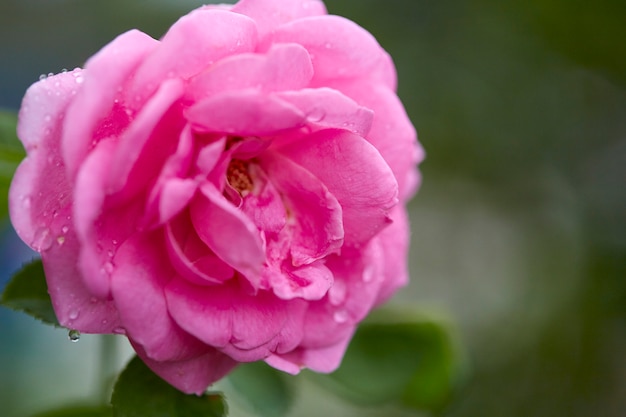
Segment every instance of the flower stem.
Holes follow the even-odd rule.
[[[109,404],[113,386],[113,380],[112,375],[116,366],[117,358],[117,340],[115,335],[100,335],[100,357],[98,375],[99,391],[101,396],[100,401],[107,405]]]

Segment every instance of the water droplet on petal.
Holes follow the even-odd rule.
[[[104,268],[107,273],[112,273],[114,269],[114,267],[113,263],[109,261],[104,264]]]
[[[101,321],[102,325],[106,325],[108,322],[108,320],[106,319],[104,319]]]
[[[339,280],[335,280],[332,287],[328,290],[328,298],[330,303],[335,306],[342,304],[345,299],[347,290],[345,282]]]
[[[366,283],[371,282],[374,277],[374,268],[370,265],[364,269],[362,276],[362,280]]]
[[[64,233],[64,234],[68,232],[69,231],[69,227],[67,226],[63,226],[61,229],[62,233]]]
[[[31,245],[35,250],[40,252],[49,249],[52,245],[53,241],[53,237],[49,229],[45,227],[41,227],[35,231],[35,234]]]
[[[28,197],[24,197],[22,204],[24,209],[30,209],[32,201],[30,197],[26,196]]]
[[[56,240],[59,246],[63,245],[65,241],[65,237],[63,236],[58,236]]]
[[[55,74],[51,72],[50,73],[49,72],[47,76],[50,77],[54,76]]]
[[[345,323],[348,319],[348,314],[346,310],[337,310],[334,314],[333,316],[334,320],[338,323]]]
[[[52,118],[50,114],[46,114],[44,117],[44,121],[46,122],[50,122]]]
[[[126,330],[122,327],[117,327],[112,330],[112,332],[115,334],[119,334],[123,335],[126,334]]]
[[[66,73],[68,71],[67,68],[63,68],[61,71],[62,73]]]
[[[46,74],[42,74],[39,76],[39,80],[42,81],[46,79],[47,77],[47,75]]]
[[[326,112],[321,108],[315,108],[307,115],[307,119],[312,122],[318,122],[322,121],[325,117],[326,116]]]
[[[81,335],[79,331],[74,329],[70,329],[72,330],[69,330],[68,335],[69,340],[74,343],[79,341]]]

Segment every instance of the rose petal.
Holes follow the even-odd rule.
[[[193,394],[200,395],[204,393],[207,387],[220,379],[230,372],[238,363],[229,357],[214,349],[211,349],[203,355],[186,360],[176,361],[156,361],[151,359],[139,344],[135,343],[131,340],[133,347],[139,356],[150,369],[174,387],[188,394]]]
[[[229,57],[218,62],[208,71],[194,78],[189,85],[188,94],[192,100],[196,101],[220,93],[250,88],[254,88],[266,92],[300,89],[307,86],[313,75],[311,60],[307,52],[302,46],[295,44],[281,44],[273,46],[265,55],[257,54],[243,54]]]
[[[230,9],[234,12],[243,14],[248,16],[255,20],[259,31],[259,37],[262,37],[280,25],[290,21],[310,16],[326,15],[326,9],[322,1],[318,0],[240,0]]]
[[[103,117],[110,113],[120,89],[139,63],[157,46],[158,42],[142,32],[136,30],[132,30],[119,36],[89,60],[83,73],[78,75],[75,81],[84,81],[80,86],[80,90],[73,101],[66,114],[62,144],[63,155],[69,173],[73,177],[94,141],[104,137],[95,130],[101,122]],[[123,119],[113,120],[123,125],[127,121]]]
[[[166,242],[170,259],[174,267],[180,275],[189,281],[200,285],[219,284],[233,277],[234,273],[234,269],[217,257],[200,239],[196,233],[189,216],[188,212],[184,212],[173,219],[166,225]]]
[[[384,276],[384,281],[377,295],[375,305],[378,305],[388,300],[400,287],[404,286],[408,283],[409,277],[408,265],[406,261],[408,256],[410,239],[409,235],[410,229],[407,211],[403,206],[396,206],[391,213],[391,217],[393,221],[390,226],[386,228],[376,237],[382,250],[382,258],[384,262],[384,268],[382,272]]]
[[[19,237],[36,250],[41,251],[52,242],[53,237],[61,233],[61,227],[72,227],[66,216],[71,210],[71,186],[68,181],[59,147],[62,128],[62,118],[70,100],[71,90],[75,88],[75,81],[72,74],[66,73],[50,77],[35,84],[29,88],[24,98],[18,121],[17,133],[27,152],[27,156],[18,167],[14,175],[9,192],[9,211],[12,223]],[[55,219],[54,214],[60,215],[63,211],[63,225],[58,224],[52,229]],[[47,236],[51,238],[41,240]]]
[[[111,278],[111,289],[113,298],[126,332],[134,342],[141,345],[149,358],[159,361],[184,360],[204,354],[207,350],[206,346],[190,335],[180,329],[170,317],[165,299],[164,288],[176,275],[166,261],[167,257],[159,242],[163,241],[160,231],[149,234],[137,234],[125,242],[117,252]]]
[[[370,78],[370,72],[379,72],[381,67],[388,71],[388,56],[372,35],[352,21],[338,16],[317,16],[292,21],[279,27],[263,41],[263,46],[278,43],[296,43],[302,45],[309,53],[312,58],[314,74],[311,86],[323,86],[327,80],[340,79]],[[390,77],[387,75],[379,78],[391,81]]]
[[[378,240],[374,238],[364,249],[344,248],[341,256],[334,256],[327,259],[326,265],[333,273],[335,282],[343,282],[346,288],[343,294],[343,300],[329,296],[317,302],[310,302],[305,319],[305,332],[302,343],[302,347],[308,349],[320,349],[339,342],[350,335],[354,328],[355,324],[362,320],[375,304],[377,297],[385,278],[384,271],[385,260],[383,251]]]
[[[88,289],[83,282],[81,272],[77,269],[79,246],[78,241],[72,230],[65,233],[53,234],[50,238],[55,241],[49,249],[42,253],[42,257],[48,289],[57,319],[62,326],[85,333],[112,333],[121,325],[117,310],[112,301],[94,298],[92,293]]]
[[[281,355],[277,354],[272,355],[265,359],[266,363],[275,368],[294,375],[299,373],[300,370],[305,367],[317,372],[324,373],[329,373],[335,371],[339,366],[352,337],[353,332],[338,342],[330,346],[317,349],[298,349]]]
[[[322,182],[308,171],[282,155],[268,152],[261,159],[261,166],[267,173],[272,182],[281,193],[290,212],[290,220],[293,224],[294,230],[290,251],[294,266],[299,266],[311,263],[339,250],[343,243],[344,233],[342,217],[342,208],[336,197],[326,188]]]
[[[179,137],[184,125],[184,120],[177,109],[169,110],[179,98],[183,91],[183,83],[179,80],[168,80],[162,84],[154,96],[136,116],[127,130],[120,138],[115,151],[115,156],[110,167],[107,184],[107,193],[111,194],[122,191],[123,199],[128,199],[140,191],[157,176],[168,156],[174,153],[178,142],[171,139]]]
[[[258,286],[261,267],[265,259],[265,253],[264,246],[257,228],[243,213],[229,203],[211,183],[205,183],[200,187],[201,195],[197,195],[190,205],[191,219],[198,235],[217,256],[244,275],[254,287]],[[238,250],[233,250],[234,246]]]
[[[265,94],[251,89],[220,93],[199,102],[186,110],[185,115],[194,128],[201,131],[216,132],[245,136],[270,136],[285,130],[298,128],[304,125],[305,115],[295,107],[272,94]]]
[[[224,10],[212,9],[198,9],[179,19],[167,32],[155,52],[147,57],[138,70],[134,78],[136,82],[127,93],[128,101],[132,103],[135,108],[141,108],[145,102],[165,78],[177,78],[188,79],[197,74],[224,57],[254,51],[257,43],[257,33],[254,21],[243,15]]]
[[[363,138],[347,131],[329,129],[314,133],[304,140],[289,144],[278,150],[308,170],[320,180],[337,199],[343,210],[343,222],[346,244],[357,245],[364,243],[389,224],[388,214],[390,209],[398,203],[397,183],[391,170],[376,149]]]
[[[265,358],[282,343],[293,347],[300,342],[301,332],[295,330],[301,325],[304,306],[299,299],[291,303],[283,302],[267,291],[260,291],[255,295],[248,295],[238,288],[236,282],[215,287],[201,287],[193,286],[181,280],[170,282],[166,289],[166,296],[172,316],[181,327],[207,344],[224,351],[236,360],[251,361]],[[280,337],[282,331],[287,328],[286,332]]]
[[[333,83],[333,87],[337,88],[363,106],[370,108],[375,112],[371,129],[365,138],[376,147],[392,169],[398,181],[401,201],[406,201],[413,195],[419,185],[419,174],[415,168],[424,158],[424,150],[417,141],[416,132],[407,115],[402,104],[396,94],[392,91],[382,86],[374,86],[364,89],[361,83],[339,83]]]
[[[327,88],[319,88],[317,89],[302,89],[298,91],[281,92],[276,95],[282,99],[290,103],[297,107],[300,111],[306,115],[309,125],[317,126],[321,128],[339,128],[348,130],[360,136],[366,136],[370,129],[373,117],[373,113],[370,109],[360,106],[350,98],[335,90]]]

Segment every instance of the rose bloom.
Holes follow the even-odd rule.
[[[390,57],[369,33],[348,19],[328,15],[322,2],[314,0],[243,0],[233,6],[204,6],[179,19],[159,42],[136,29],[122,34],[87,61],[85,68],[57,74],[34,84],[26,93],[19,116],[18,134],[29,155],[17,169],[10,192],[10,215],[19,236],[41,255],[53,305],[61,325],[84,333],[125,333],[139,356],[154,372],[185,393],[200,393],[241,362],[263,360],[275,368],[294,374],[304,367],[320,372],[336,370],[357,325],[366,314],[407,282],[408,223],[405,204],[420,183],[416,165],[423,158],[414,130],[396,94],[396,73]]]

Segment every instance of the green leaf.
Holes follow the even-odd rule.
[[[424,317],[417,317],[413,314],[385,312],[379,312],[375,317],[360,325],[347,351],[340,368],[330,375],[313,375],[312,379],[347,399],[358,404],[367,405],[380,405],[394,403],[420,410],[438,410],[446,403],[455,386],[461,367],[460,355],[449,327],[441,322]]]
[[[60,326],[55,315],[47,288],[43,266],[41,260],[37,259],[26,265],[17,273],[13,276],[11,280],[7,285],[2,295],[1,304],[12,309],[24,312],[48,324]]]
[[[227,377],[227,380],[237,393],[242,400],[244,406],[257,416],[266,417],[278,417],[285,416],[293,402],[293,390],[287,380],[288,377],[283,373],[274,369],[263,362],[258,362],[242,364]]]
[[[227,406],[224,397],[219,393],[206,394],[202,396],[187,395],[177,390],[152,372],[136,355],[129,363],[118,379],[114,389],[111,402],[113,406],[113,416],[118,417],[223,417],[227,415]]]
[[[39,413],[31,417],[112,417],[112,408],[109,406],[69,406],[61,409],[53,410]]]
[[[16,135],[17,115],[10,111],[0,110],[0,218],[6,217],[8,210],[8,194],[10,183],[16,168],[25,155],[24,150]]]

